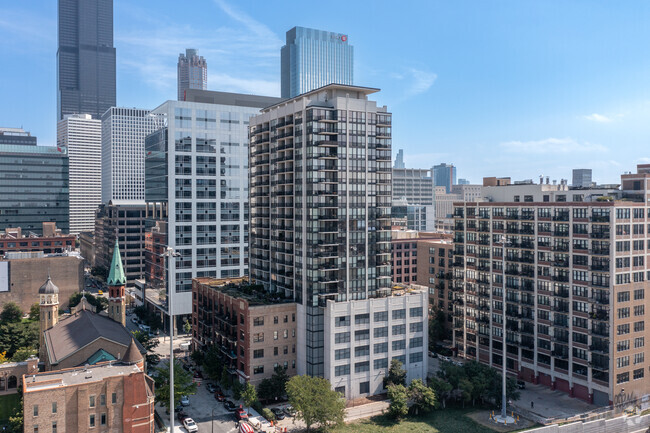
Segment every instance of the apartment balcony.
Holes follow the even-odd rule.
[[[593,344],[589,346],[589,350],[593,352],[595,352],[603,354],[609,354],[609,346],[607,345],[597,344]]]
[[[552,262],[552,266],[557,267],[569,267],[569,261],[567,260],[556,260]]]
[[[553,236],[560,237],[567,237],[569,236],[569,232],[567,231],[566,231],[557,230],[553,231]]]
[[[590,219],[591,222],[600,223],[609,223],[610,219],[609,215],[605,215],[607,216],[592,216]]]
[[[570,216],[569,213],[561,213],[553,216],[552,219],[554,221],[565,221],[563,222],[569,221]]]
[[[606,231],[608,232],[591,232],[590,237],[593,239],[609,239],[610,235],[610,232]]]
[[[568,244],[557,244],[552,247],[552,251],[557,252],[568,252],[570,247],[569,246]]]
[[[594,255],[604,255],[609,256],[610,254],[610,249],[608,248],[596,248],[589,250],[589,252]]]
[[[597,321],[605,321],[605,322],[609,321],[609,313],[607,310],[601,309],[596,309],[598,310],[594,310],[590,315],[590,318]]]
[[[592,271],[603,272],[609,272],[610,270],[610,266],[608,265],[599,264],[593,265],[593,263],[590,267],[590,268]]]
[[[554,275],[552,278],[553,281],[560,282],[568,282],[569,280],[569,276],[567,275]]]

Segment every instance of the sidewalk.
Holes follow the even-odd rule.
[[[389,406],[389,401],[379,401],[377,402],[372,402],[367,404],[346,408],[344,421],[347,423],[361,419],[368,418],[373,416],[382,414]],[[277,422],[277,426],[281,428],[287,428],[287,432],[294,433],[304,432],[306,426],[304,423],[292,417],[288,417],[283,420]],[[282,407],[285,405],[280,405],[277,407]]]

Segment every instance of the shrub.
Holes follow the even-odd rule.
[[[268,420],[269,421],[275,421],[276,419],[276,418],[272,411],[268,408],[263,408],[262,413],[261,411],[262,416]]]

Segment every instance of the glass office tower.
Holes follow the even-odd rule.
[[[456,167],[452,164],[442,163],[434,166],[432,170],[433,178],[434,182],[434,186],[444,186],[446,189],[446,193],[450,193],[452,189],[452,186],[456,184]]]
[[[348,35],[300,27],[294,27],[286,33],[286,45],[281,48],[281,97],[286,98],[294,97],[332,83],[349,85],[353,85],[353,46],[348,44]]]
[[[185,100],[185,94],[186,90],[191,89],[207,90],[207,63],[203,56],[198,56],[198,50],[194,49],[186,49],[186,54],[180,53],[177,66],[178,96],[179,101]]]
[[[116,55],[113,43],[113,0],[59,0],[58,9],[57,91],[58,120],[62,120],[66,114],[90,114],[97,120],[109,108],[116,105]]]

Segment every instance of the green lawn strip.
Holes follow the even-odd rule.
[[[12,416],[14,415],[16,409],[20,403],[20,395],[18,393],[5,395],[0,396],[0,422],[8,420]]]

